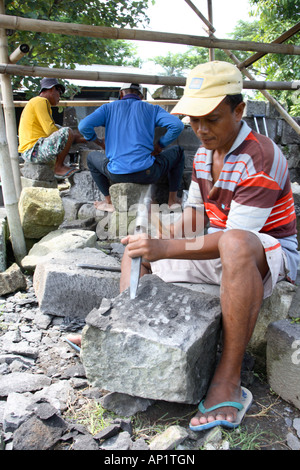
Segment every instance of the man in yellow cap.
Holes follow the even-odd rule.
[[[283,279],[295,282],[299,260],[296,233],[296,217],[286,159],[272,140],[251,130],[242,118],[245,105],[242,96],[242,75],[236,67],[226,62],[215,61],[199,65],[193,69],[187,79],[184,95],[171,113],[189,116],[192,129],[202,142],[194,158],[192,179],[187,202],[179,225],[174,225],[170,239],[151,239],[146,236],[128,236],[122,242],[127,245],[122,262],[121,292],[129,286],[131,258],[142,256],[144,260],[141,274],[152,272],[167,282],[182,282],[219,284],[222,313],[223,345],[222,354],[205,398],[199,405],[199,412],[190,422],[191,429],[198,431],[221,424],[227,427],[235,427],[239,425],[252,400],[251,392],[241,386],[240,378],[243,356],[253,331],[263,298],[270,296],[276,283]],[[207,232],[202,231],[207,223]]]

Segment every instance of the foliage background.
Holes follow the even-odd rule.
[[[74,69],[76,63],[83,65],[98,64],[129,65],[138,67],[141,63],[135,48],[128,42],[121,40],[114,40],[22,31],[14,31],[12,35],[8,37],[9,49],[9,55],[19,45],[25,43],[29,45],[30,49],[29,53],[21,59],[20,64],[33,66],[67,68]],[[5,0],[6,14],[35,19],[102,26],[131,28],[150,22],[145,12],[152,0],[135,1],[131,0],[107,1],[96,0],[90,1],[76,0]],[[13,77],[13,87],[15,91],[24,85],[28,90],[27,99],[35,94],[39,88],[40,79],[32,77]],[[71,96],[75,90],[68,86],[68,91]]]

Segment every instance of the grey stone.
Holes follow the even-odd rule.
[[[78,214],[79,210],[83,203],[75,199],[70,197],[68,194],[66,195],[61,194],[62,198],[62,201],[64,209],[64,221],[71,221],[77,219]]]
[[[112,184],[109,189],[109,191],[113,205],[118,212],[126,212],[134,205],[142,202],[144,196],[150,188],[150,185],[146,185],[133,183],[120,183],[116,184]]]
[[[144,440],[145,439],[140,438],[133,442],[131,449],[132,451],[139,450],[149,450],[149,446],[148,445]]]
[[[189,435],[186,429],[178,425],[174,425],[167,428],[163,433],[159,434],[152,439],[149,445],[150,451],[167,450],[171,450],[176,449],[176,447],[184,441]]]
[[[93,384],[111,392],[119,392],[138,397],[188,403],[197,403],[205,393],[215,365],[216,346],[219,338],[221,310],[218,296],[201,296],[196,292],[166,283],[154,275],[142,276],[136,298],[131,300],[127,289],[112,301],[111,307],[104,312],[94,309],[86,318],[87,326],[83,329],[81,356],[88,380]]]
[[[44,181],[36,180],[28,178],[22,176],[21,179],[21,186],[23,190],[23,188],[32,187],[36,187],[53,188],[57,188],[58,186],[58,184],[56,180],[52,181]]]
[[[55,415],[47,420],[41,420],[36,416],[32,416],[21,425],[15,432],[13,438],[13,450],[49,450],[53,448],[67,428],[67,424],[63,419],[56,415]]]
[[[40,390],[36,392],[34,396],[37,401],[46,401],[60,412],[62,412],[66,410],[70,402],[75,401],[75,394],[70,382],[66,380],[62,380],[52,384],[49,383]]]
[[[15,392],[23,393],[26,392],[31,392],[42,389],[44,387],[50,385],[51,379],[41,374],[32,374],[28,372],[16,372],[0,377],[0,396],[3,397],[8,396],[10,393]]]
[[[297,435],[300,439],[300,418],[295,418],[293,421],[293,426],[297,433]]]
[[[54,172],[53,167],[49,165],[45,164],[34,164],[26,161],[20,171],[22,175],[26,178],[39,181],[55,181]]]
[[[99,447],[95,440],[91,435],[86,434],[84,435],[78,435],[74,440],[74,442],[72,446],[72,450],[78,451],[87,450],[91,450],[91,451],[100,449],[99,448]]]
[[[6,403],[4,411],[3,422],[3,428],[5,432],[12,432],[16,430],[21,424],[33,414],[33,410],[27,409],[27,407],[32,404],[33,399],[33,395],[31,393],[29,394],[18,393],[12,392],[7,397]]]
[[[23,269],[34,270],[37,264],[43,260],[43,258],[49,254],[70,250],[79,249],[89,247],[94,247],[97,240],[97,236],[94,232],[86,230],[80,230],[58,229],[48,234],[32,247],[27,256],[24,257],[21,263]]]
[[[20,214],[20,218],[25,237],[31,239],[40,239],[52,231],[57,229],[64,219],[64,210],[61,198],[57,189],[38,187],[28,187],[22,189],[18,205]]]
[[[71,183],[71,187],[69,191],[69,197],[78,201],[82,203],[92,202],[103,199],[103,197],[101,193],[97,187],[89,171],[82,171],[78,173],[75,173],[72,179]]]
[[[287,436],[287,444],[288,446],[291,450],[295,450],[299,451],[300,449],[300,441],[294,434],[290,432]]]
[[[26,289],[27,283],[26,285],[26,280],[21,270],[17,264],[13,263],[10,267],[3,272],[0,273],[0,295],[3,295],[14,292],[18,290],[22,290]]]
[[[94,439],[99,440],[103,440],[108,439],[116,435],[121,431],[121,427],[120,424],[113,424],[109,426],[108,426],[99,432],[95,435],[94,434]]]
[[[108,439],[99,445],[99,449],[102,450],[112,451],[119,450],[127,450],[131,449],[132,443],[130,435],[128,432],[124,431],[113,437],[109,439]]]
[[[83,318],[94,308],[99,307],[103,298],[115,297],[119,292],[119,285],[120,273],[93,269],[85,269],[76,265],[85,264],[96,266],[112,267],[119,268],[120,265],[118,261],[95,248],[88,248],[83,249],[64,251],[44,257],[44,261],[37,264],[33,279],[33,283],[35,291],[39,304],[40,311],[47,314],[65,317],[70,316]]]
[[[300,409],[300,398],[299,394],[300,386],[300,324],[293,324],[288,320],[282,320],[269,325],[267,339],[267,371],[268,381],[273,391],[285,400]]]
[[[275,287],[271,296],[265,299],[260,310],[253,334],[248,345],[248,350],[257,357],[257,364],[259,361],[264,365],[266,361],[267,333],[269,324],[289,317],[289,311],[296,289],[296,287],[290,283],[285,281],[280,281]]]
[[[61,224],[60,228],[71,229],[77,229],[95,231],[97,223],[94,217],[91,217],[83,219],[80,218],[80,214],[78,214],[79,218],[71,221],[66,221]]]
[[[8,334],[6,334],[1,337],[2,349],[4,351],[10,354],[22,356],[26,356],[24,357],[29,358],[36,359],[38,356],[38,349],[39,348],[30,346],[27,341],[22,341],[16,342],[15,343],[14,338],[10,338]]]
[[[138,412],[146,411],[147,408],[153,404],[153,401],[148,399],[143,398],[133,397],[123,393],[109,393],[100,399],[101,406],[106,409],[110,410],[119,415],[127,417],[135,414]]]

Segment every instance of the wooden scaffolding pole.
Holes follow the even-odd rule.
[[[277,44],[281,43],[285,41],[300,31],[300,22],[299,22],[291,28],[277,38],[273,41],[272,42]],[[263,53],[256,53],[242,62],[240,62],[239,68],[245,68],[251,65],[265,55],[267,55]]]
[[[296,122],[286,111],[269,93],[264,90],[260,90],[260,91],[265,97],[277,110],[280,114],[291,127],[295,130],[297,134],[300,134],[300,127]],[[230,51],[224,49],[224,51],[234,62],[241,71],[251,80],[255,80],[255,77],[244,67],[241,68],[241,63],[235,55]],[[211,29],[214,29],[213,25],[211,25]],[[212,32],[211,34],[213,36],[214,36]],[[210,22],[206,22],[206,24],[208,23]],[[202,19],[201,16],[200,19]]]
[[[19,198],[21,191],[21,183],[19,161],[18,146],[17,131],[15,111],[13,101],[13,94],[10,76],[7,74],[1,74],[1,92],[2,96],[7,138],[11,162],[14,183],[17,196]],[[0,61],[3,63],[9,63],[8,50],[8,44],[5,29],[0,28]],[[0,0],[0,12],[1,14],[5,13],[5,9],[4,0]]]
[[[186,81],[186,77],[164,76],[137,74],[113,72],[104,72],[63,69],[32,66],[26,66],[15,64],[0,64],[0,74],[6,74],[36,77],[49,77],[65,79],[75,79],[91,81],[120,82],[150,84],[157,85],[180,86],[185,86]],[[272,82],[252,80],[244,80],[243,87],[247,89],[254,89],[293,90],[300,88],[300,81],[286,82]]]
[[[25,240],[18,209],[18,199],[15,188],[14,182],[12,179],[12,169],[7,140],[2,106],[0,104],[0,171],[3,195],[7,218],[10,233],[10,237],[15,258],[18,265],[27,253]]]
[[[261,43],[250,41],[240,41],[224,39],[218,39],[214,37],[208,38],[200,36],[178,34],[148,31],[132,29],[117,28],[70,23],[55,22],[51,21],[31,19],[8,15],[0,14],[0,27],[8,29],[49,33],[71,35],[89,37],[115,39],[122,39],[140,41],[163,42],[211,48],[252,51],[283,54],[300,55],[300,46],[266,43]]]

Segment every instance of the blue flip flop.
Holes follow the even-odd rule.
[[[72,167],[74,168],[69,168],[71,169],[67,171],[64,175],[60,175],[56,174],[54,175],[56,179],[61,180],[65,180],[63,179],[71,177],[74,174],[80,171],[79,169]]]
[[[80,353],[81,349],[81,348],[71,341],[69,339],[65,338],[64,338],[67,343],[76,351],[79,353]]]
[[[249,390],[241,386],[242,392],[241,402],[233,402],[229,401],[220,403],[210,408],[206,409],[204,406],[204,400],[201,401],[198,407],[199,411],[203,414],[208,413],[217,409],[228,406],[236,408],[238,411],[235,423],[225,420],[217,420],[207,423],[195,426],[189,425],[190,429],[194,431],[201,431],[209,429],[220,425],[229,428],[234,428],[238,427],[241,423],[247,411],[250,407],[252,403],[253,398],[252,394]]]

